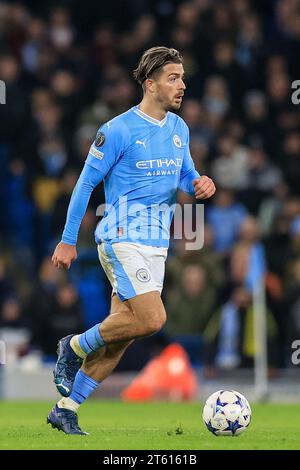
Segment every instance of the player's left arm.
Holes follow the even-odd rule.
[[[189,131],[186,125],[187,135],[187,143],[186,143],[182,167],[180,176],[179,189],[191,195],[195,195],[196,199],[206,199],[211,197],[215,193],[216,189],[215,185],[212,179],[205,175],[200,176],[200,175],[196,169],[192,158],[190,153],[189,144]]]

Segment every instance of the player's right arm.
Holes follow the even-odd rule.
[[[80,226],[86,211],[91,194],[93,190],[102,180],[105,175],[101,172],[91,166],[86,162],[74,189],[72,195],[69,205],[67,214],[67,218],[61,242],[56,247],[52,257],[52,261],[55,266],[59,268],[69,269],[72,263],[77,257],[76,245]]]
[[[91,194],[93,190],[104,178],[121,155],[124,147],[126,134],[123,127],[117,124],[109,123],[103,126],[97,133],[96,138],[91,147],[83,169],[77,182],[72,194],[68,209],[66,222],[63,233],[61,242],[56,247],[53,254],[52,259],[53,264],[59,268],[69,269],[72,263],[77,257],[76,245],[80,226],[86,211]]]

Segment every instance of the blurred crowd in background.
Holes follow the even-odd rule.
[[[200,174],[207,174],[215,180],[218,191],[211,201],[205,202],[205,245],[201,251],[185,251],[185,240],[171,241],[163,296],[169,321],[161,334],[138,342],[129,349],[118,369],[138,369],[158,350],[175,339],[185,346],[194,365],[204,367],[207,374],[214,374],[221,368],[252,367],[254,351],[252,292],[249,277],[255,259],[266,277],[268,337],[268,356],[270,372],[291,366],[291,341],[300,338],[300,106],[292,103],[292,81],[300,78],[300,1],[202,0],[181,1],[161,0],[129,0],[109,2],[77,1],[0,1],[0,79],[6,83],[6,105],[0,105],[0,327],[3,331],[26,330],[28,340],[17,353],[22,356],[37,350],[42,352],[44,361],[54,359],[57,340],[64,335],[82,331],[100,321],[109,313],[110,288],[99,264],[93,234],[97,222],[96,207],[105,201],[102,185],[95,190],[81,228],[78,244],[79,258],[68,273],[52,267],[51,255],[62,234],[70,196],[97,130],[103,123],[141,101],[141,88],[132,80],[132,71],[144,50],[155,45],[164,45],[178,49],[183,54],[187,89],[180,114],[189,126],[191,153]],[[192,202],[189,196],[179,193],[180,203]]]

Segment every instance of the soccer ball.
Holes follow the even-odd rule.
[[[206,402],[203,411],[203,418],[208,430],[217,436],[222,435],[237,436],[246,430],[250,423],[251,417],[251,408],[246,398],[240,393],[233,390],[228,391],[220,390],[210,395]]]

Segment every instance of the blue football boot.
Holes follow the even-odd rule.
[[[70,340],[75,335],[68,335],[59,341],[57,350],[58,358],[53,372],[54,378],[54,382],[58,391],[62,396],[67,397],[71,394],[72,389],[75,377],[83,362],[83,359],[77,356],[73,350],[70,345]]]
[[[66,434],[88,435],[88,433],[81,430],[78,424],[78,418],[77,414],[73,411],[68,409],[63,408],[59,408],[56,404],[48,415],[47,418],[47,424],[51,424],[53,429],[54,428],[62,431]]]

